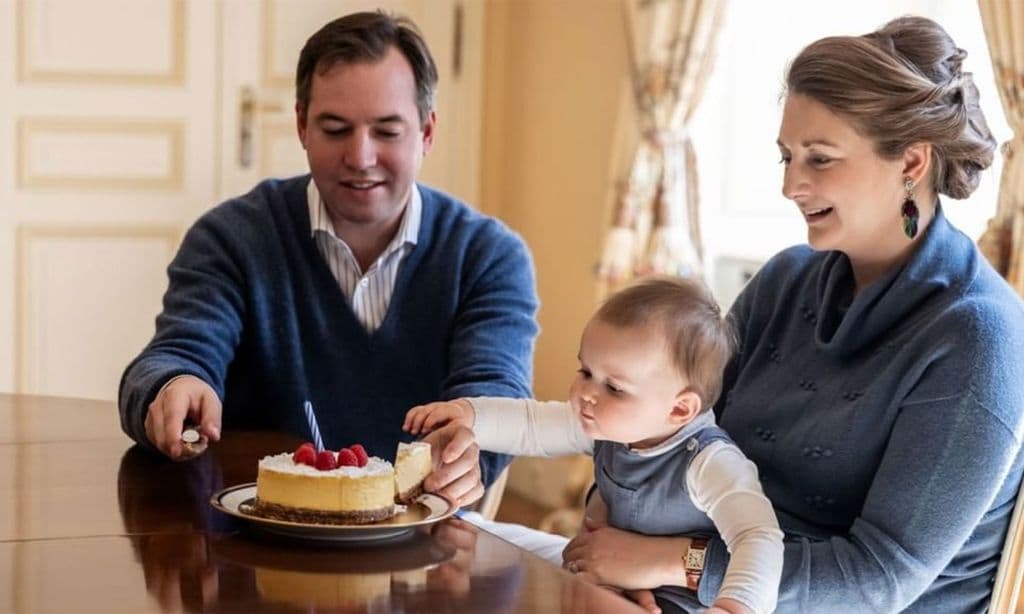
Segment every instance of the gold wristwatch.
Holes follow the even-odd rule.
[[[685,587],[691,590],[697,591],[704,568],[705,564],[705,558],[708,541],[702,538],[692,538],[689,547],[683,557],[685,573]]]

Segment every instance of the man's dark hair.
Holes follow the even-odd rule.
[[[438,78],[436,66],[425,41],[414,23],[406,17],[397,17],[379,11],[353,13],[329,22],[309,38],[301,51],[296,71],[296,101],[303,116],[308,109],[314,73],[322,74],[338,63],[376,62],[383,59],[391,47],[397,48],[411,65],[416,85],[416,102],[421,124],[425,122],[434,105],[434,99]]]

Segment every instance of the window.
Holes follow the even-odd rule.
[[[732,1],[719,40],[719,56],[691,129],[699,157],[702,223],[709,276],[724,305],[729,305],[751,269],[784,248],[805,241],[805,225],[792,203],[781,195],[782,171],[775,142],[782,109],[780,98],[787,65],[807,43],[827,35],[856,35],[865,33],[904,13],[930,17],[943,25],[960,47],[969,51],[963,70],[973,73],[988,124],[999,144],[1011,137],[995,86],[987,44],[976,3],[959,0],[861,0],[849,3],[811,3],[801,0],[779,0],[768,4],[751,0]],[[956,226],[976,240],[995,211],[1002,161],[999,153],[992,167],[983,174],[979,189],[967,200],[957,201],[946,198],[946,213]]]

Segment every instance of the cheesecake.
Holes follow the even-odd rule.
[[[431,470],[430,444],[417,442],[412,444],[399,444],[395,465],[378,457],[369,457],[359,444],[336,452],[326,450],[316,453],[310,444],[304,444],[292,453],[283,453],[265,457],[259,460],[254,513],[263,517],[292,522],[320,524],[366,524],[387,520],[397,513],[396,503],[412,503],[423,491],[422,482]]]

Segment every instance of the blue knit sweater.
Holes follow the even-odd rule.
[[[309,439],[302,403],[307,399],[313,403],[326,446],[335,448],[361,441],[370,454],[392,459],[397,441],[410,439],[400,430],[406,410],[420,403],[462,397],[485,396],[529,397],[537,302],[531,258],[522,241],[499,222],[479,214],[447,195],[420,185],[423,207],[419,241],[401,266],[389,310],[379,329],[371,334],[362,327],[311,238],[306,196],[307,175],[290,179],[263,181],[249,193],[208,211],[190,230],[168,270],[169,284],[153,340],[126,369],[120,386],[119,407],[124,431],[136,441],[148,445],[143,423],[148,405],[165,382],[177,374],[193,374],[209,383],[223,401],[223,429],[279,429]],[[485,482],[489,484],[509,459],[496,455],[481,455]]]
[[[850,261],[840,252],[815,252],[806,246],[788,249],[769,261],[744,290],[731,312],[739,328],[741,351],[727,369],[720,423],[755,463],[787,537],[778,612],[983,612],[1022,473],[1021,443],[1024,432],[1024,312],[1021,301],[984,260],[970,239],[952,227],[940,209],[910,261],[853,297]],[[701,601],[708,604],[718,589],[729,555],[718,539],[709,546],[706,571],[699,590]]]

